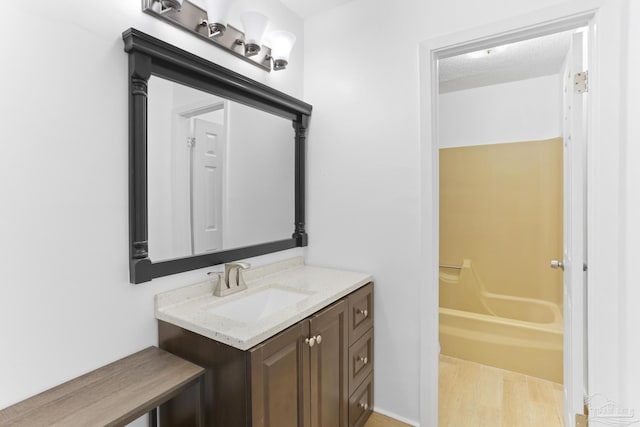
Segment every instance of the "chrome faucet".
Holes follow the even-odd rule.
[[[234,262],[225,264],[224,278],[221,272],[217,273],[218,279],[214,292],[214,296],[224,296],[243,290],[247,288],[243,275],[242,276],[241,271],[250,268],[250,264],[245,262]]]

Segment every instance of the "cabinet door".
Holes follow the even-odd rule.
[[[315,345],[311,348],[311,418],[313,427],[346,427],[348,420],[348,389],[347,376],[348,344],[347,311],[348,304],[346,300],[342,300],[314,316],[310,320],[310,334],[315,340]]]
[[[251,395],[252,427],[311,427],[310,416],[309,346],[304,340],[309,337],[309,321],[303,321],[280,333],[251,350]]]

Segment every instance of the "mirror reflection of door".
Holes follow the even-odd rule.
[[[194,130],[191,148],[192,161],[191,176],[191,224],[192,254],[204,253],[222,249],[222,189],[224,160],[223,155],[226,136],[224,124],[193,117],[192,121]]]
[[[225,120],[225,103],[221,101],[216,103],[191,105],[174,110],[173,161],[173,199],[174,224],[184,224],[173,228],[173,242],[181,242],[182,252],[191,255],[222,250],[224,176],[227,138]]]

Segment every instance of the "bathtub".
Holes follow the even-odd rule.
[[[461,269],[440,268],[440,302],[439,315],[440,329],[439,334],[441,353],[450,356],[562,383],[563,349],[562,317],[560,307],[548,301],[494,294],[487,291],[473,269],[470,260],[465,260]]]

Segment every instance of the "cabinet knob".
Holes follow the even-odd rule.
[[[360,314],[361,314],[365,317],[369,316],[368,315],[368,310],[364,309],[357,309],[357,313]]]
[[[313,347],[314,346],[316,341],[316,337],[310,337],[312,338],[307,338],[305,339],[305,343],[308,344],[309,347]]]
[[[361,402],[359,403],[359,407],[365,411],[367,411],[369,409],[369,405],[367,403]]]
[[[361,362],[366,365],[368,362],[368,358],[365,356],[360,356],[359,355],[358,360]]]
[[[319,346],[320,343],[321,345],[322,339],[321,335],[319,335],[314,338],[316,338],[316,342]]]

